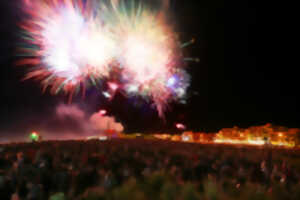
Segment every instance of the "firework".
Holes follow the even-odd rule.
[[[141,96],[145,98],[150,99],[154,102],[160,116],[163,117],[164,112],[167,107],[169,101],[184,98],[186,90],[189,84],[189,78],[181,67],[181,46],[179,41],[171,26],[167,22],[166,17],[168,1],[164,1],[160,8],[154,9],[146,5],[140,1],[130,1],[130,3],[121,0],[112,2],[111,6],[101,10],[101,13],[109,19],[110,24],[113,28],[115,34],[119,36],[118,39],[121,49],[120,57],[117,58],[123,71],[122,75],[123,87],[128,96]]]
[[[182,59],[181,49],[194,41],[181,44],[173,30],[166,20],[168,1],[162,1],[161,6],[154,8],[142,1],[133,0],[129,1],[119,0],[109,0],[105,1],[93,0],[50,0],[38,1],[24,0],[27,16],[21,26],[24,31],[23,36],[26,43],[21,49],[24,58],[19,64],[32,66],[25,79],[33,78],[41,81],[45,89],[49,87],[54,94],[63,91],[71,96],[82,89],[83,93],[87,86],[97,84],[97,80],[101,79],[106,83],[108,90],[100,89],[105,97],[112,99],[117,91],[129,96],[141,96],[146,99],[150,99],[155,105],[161,118],[170,101],[184,99],[189,83],[189,77],[182,67]]]
[[[111,39],[104,26],[94,20],[92,13],[90,2],[66,0],[62,1],[55,0],[41,1],[36,1],[32,2],[28,0],[26,2],[26,12],[30,15],[22,26],[25,31],[24,37],[28,45],[22,48],[23,52],[27,53],[28,58],[23,59],[23,63],[35,65],[31,72],[27,74],[26,78],[34,78],[41,79],[45,88],[52,87],[52,92],[57,93],[61,90],[72,93],[82,84],[86,84],[87,80],[108,76],[109,72],[109,65],[116,47],[113,39]]]

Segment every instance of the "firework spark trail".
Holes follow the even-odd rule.
[[[21,26],[26,31],[28,35],[25,39],[32,44],[31,48],[23,49],[31,56],[39,57],[42,66],[27,74],[27,78],[40,77],[45,78],[42,82],[46,87],[51,86],[51,91],[56,93],[62,90],[72,93],[77,87],[86,82],[89,77],[99,77],[108,76],[109,69],[108,64],[111,60],[116,46],[113,40],[105,32],[104,28],[92,18],[92,11],[88,2],[85,4],[81,1],[63,0],[65,1],[53,0],[33,2],[27,1],[27,12],[30,16],[29,20]],[[37,64],[28,59],[24,59],[30,64]]]
[[[122,0],[114,2],[112,14],[114,20],[111,24],[116,27],[115,30],[116,34],[121,36],[119,40],[122,47],[122,56],[119,61],[124,69],[124,79],[127,80],[126,88],[129,95],[140,95],[146,98],[152,99],[157,109],[160,116],[162,117],[169,101],[178,98],[177,92],[173,92],[172,89],[177,89],[173,87],[168,87],[168,80],[173,77],[174,71],[179,70],[179,63],[175,61],[180,53],[180,47],[178,39],[170,26],[166,22],[165,15],[168,4],[168,1],[163,2],[163,9],[156,12],[151,11],[151,9],[140,3],[138,3],[126,4]],[[174,79],[175,82],[183,80],[181,79]],[[184,97],[182,93],[180,97]]]
[[[45,91],[47,87],[51,87],[51,92],[56,94],[61,91],[71,95],[92,84],[97,85],[97,79],[104,79],[109,81],[119,77],[116,82],[117,88],[102,92],[109,98],[112,98],[117,90],[129,96],[140,96],[153,101],[162,118],[169,102],[175,100],[183,99],[189,84],[189,77],[182,67],[181,49],[190,43],[185,43],[181,45],[171,26],[167,23],[166,16],[169,0],[163,1],[159,9],[153,9],[143,1],[132,0],[128,1],[122,0],[109,0],[105,1],[95,0],[49,0],[39,1],[25,0],[25,10],[28,16],[21,27],[25,32],[22,37],[28,44],[22,48],[22,55],[27,56],[19,64],[33,66],[32,70],[26,75],[25,79],[32,78],[42,81]]]

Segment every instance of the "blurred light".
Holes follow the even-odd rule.
[[[106,136],[99,136],[99,140],[102,141],[104,141],[108,139],[108,137]]]
[[[187,101],[185,100],[180,100],[180,103],[183,104],[187,104]]]
[[[111,95],[107,92],[103,92],[102,94],[107,98],[111,98]]]
[[[177,80],[175,76],[172,76],[172,77],[168,79],[167,84],[168,87],[171,87],[175,85]]]
[[[128,92],[130,93],[134,93],[138,92],[138,85],[130,85],[127,89]]]
[[[183,135],[182,138],[183,141],[190,141],[190,137],[189,136]]]
[[[176,88],[175,91],[177,93],[178,97],[182,98],[185,94],[185,89],[180,87],[178,88]]]
[[[32,132],[30,135],[30,139],[36,141],[37,141],[39,137],[37,133],[38,132]]]
[[[182,123],[177,123],[176,126],[176,128],[181,129],[182,129],[182,130],[186,128],[185,125],[181,124]]]
[[[114,91],[115,91],[119,88],[118,84],[111,82],[109,83],[108,84],[109,88]]]
[[[99,112],[101,116],[102,114],[102,116],[108,113],[107,112],[106,110],[105,110],[100,110]]]

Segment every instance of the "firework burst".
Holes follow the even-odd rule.
[[[21,27],[26,31],[23,38],[27,41],[27,45],[22,48],[23,53],[27,53],[28,58],[24,59],[21,64],[30,64],[34,66],[24,79],[33,78],[41,80],[44,88],[51,87],[52,93],[57,93],[62,90],[71,94],[81,86],[86,84],[88,80],[103,77],[108,76],[109,72],[109,64],[112,59],[113,53],[116,52],[114,40],[109,35],[105,27],[95,21],[92,14],[91,2],[66,0],[62,1],[57,0],[37,1],[33,2],[26,0],[26,11],[29,16]]]
[[[129,96],[141,96],[152,101],[156,106],[159,114],[162,118],[169,101],[183,99],[189,84],[189,77],[182,67],[181,49],[190,43],[186,43],[181,45],[171,26],[167,23],[166,17],[168,1],[164,1],[159,8],[153,9],[143,1],[133,0],[129,1],[119,0],[109,0],[105,1],[95,0],[51,0],[37,1],[25,0],[25,10],[28,15],[21,26],[23,30],[23,38],[26,43],[21,49],[24,59],[19,63],[31,67],[25,79],[33,78],[41,81],[45,89],[50,87],[53,94],[63,91],[71,96],[82,89],[83,93],[87,86],[97,83],[98,79],[106,80],[110,91],[101,91],[111,99],[117,90]],[[112,80],[117,80],[118,85],[117,89],[112,89]]]

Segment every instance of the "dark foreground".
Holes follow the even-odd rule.
[[[98,141],[72,141],[46,142],[31,144],[20,144],[0,145],[0,199],[29,200],[60,200],[65,199],[84,200],[186,200],[202,199],[207,200],[223,199],[227,200],[236,199],[276,199],[281,200],[300,199],[300,150],[275,149],[264,147],[250,147],[215,145],[206,145],[134,139],[132,140],[115,140],[102,142]]]

